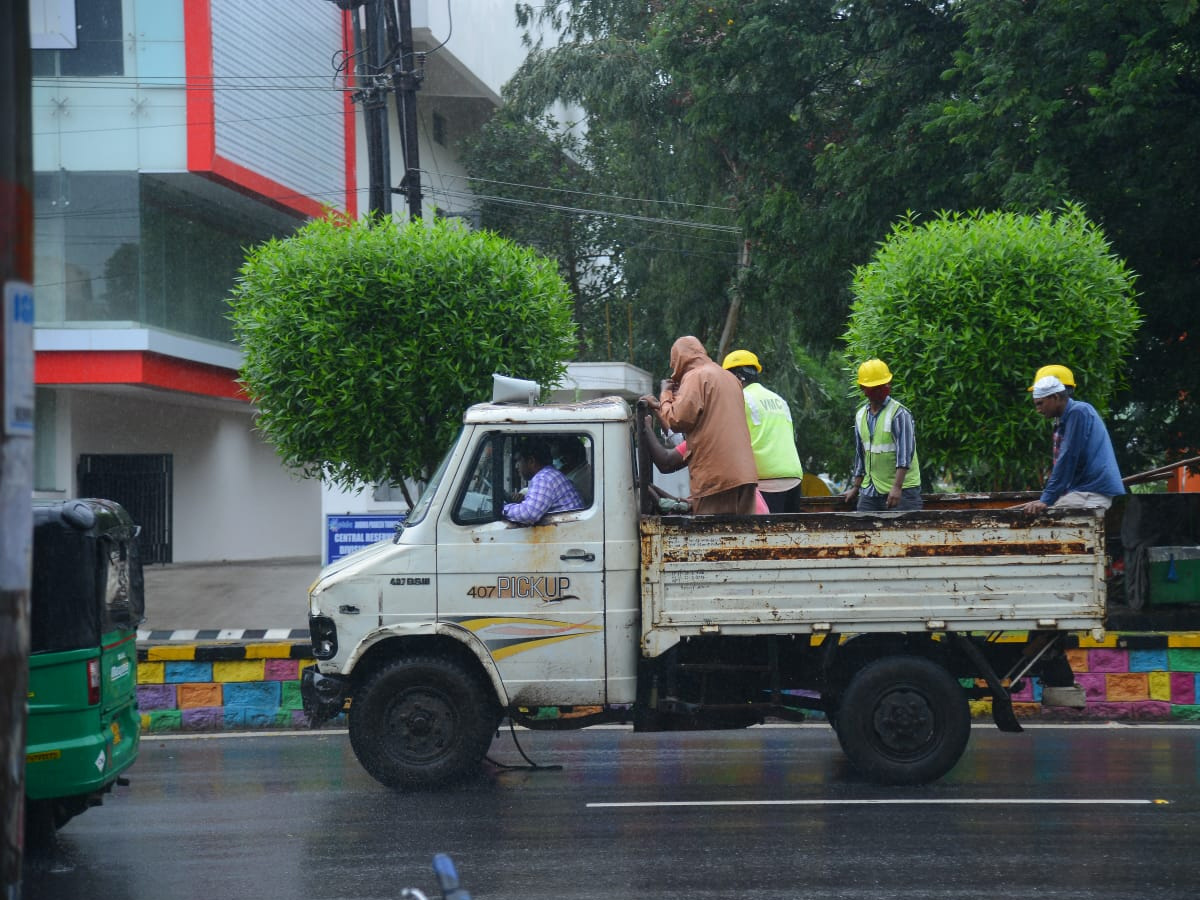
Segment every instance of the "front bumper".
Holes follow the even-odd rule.
[[[329,720],[343,711],[350,691],[350,683],[346,677],[320,674],[315,664],[305,668],[301,675],[301,696],[303,709],[309,720],[309,724],[315,727]]]

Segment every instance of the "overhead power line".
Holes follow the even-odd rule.
[[[486,202],[544,209],[578,215],[604,217],[677,227],[734,234],[741,233],[740,227],[735,225],[725,225],[649,216],[644,215],[583,208],[493,195],[484,195],[440,189],[443,194],[462,199],[473,199]]]
[[[504,186],[539,190],[606,199],[621,200],[640,203],[667,204],[685,207],[731,212],[736,212],[733,208],[723,206],[693,203],[679,200],[639,198],[620,195],[581,191],[569,189],[535,186],[513,182],[495,180],[472,176],[450,175],[442,175],[442,177],[456,178],[468,181]]]

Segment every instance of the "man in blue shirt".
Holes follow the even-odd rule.
[[[1033,387],[1032,396],[1037,412],[1046,418],[1059,418],[1059,440],[1050,476],[1039,499],[1022,505],[1024,512],[1038,514],[1052,506],[1063,508],[1107,509],[1111,505],[1112,498],[1125,492],[1110,439],[1102,419],[1090,404],[1070,398],[1064,383],[1058,378],[1049,374],[1038,380]]]
[[[521,475],[529,481],[523,501],[505,504],[502,511],[504,518],[520,524],[535,525],[545,514],[585,508],[582,498],[567,476],[550,464],[551,458],[549,447],[544,441],[530,440],[521,447],[519,463]]]

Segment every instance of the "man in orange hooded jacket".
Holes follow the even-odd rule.
[[[746,419],[741,385],[737,378],[713,361],[697,338],[685,335],[674,343],[670,353],[671,376],[658,398],[651,396],[643,398],[657,414],[664,427],[686,435],[693,511],[697,515],[731,514],[751,515],[755,513],[756,468]]]

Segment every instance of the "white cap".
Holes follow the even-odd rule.
[[[1051,375],[1047,375],[1036,381],[1032,388],[1032,396],[1034,400],[1041,399],[1062,392],[1066,390],[1065,386],[1059,378]]]

